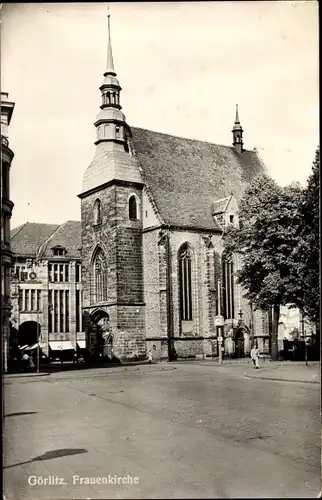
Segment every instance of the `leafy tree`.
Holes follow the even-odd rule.
[[[246,289],[246,297],[251,301],[255,308],[273,312],[273,317],[271,337],[271,354],[273,359],[277,359],[278,353],[277,341],[280,306],[292,303],[296,305],[301,304],[301,285],[296,273],[297,266],[295,257],[301,230],[301,218],[300,209],[302,198],[301,188],[296,184],[283,188],[278,186],[269,176],[261,175],[255,179],[247,189],[239,207],[240,228],[228,228],[224,236],[225,249],[230,254],[236,252],[241,254],[243,264],[238,276],[238,281]]]
[[[303,309],[306,316],[315,323],[319,323],[320,309],[320,271],[319,267],[320,261],[320,238],[319,223],[320,219],[319,214],[319,180],[320,160],[319,147],[315,154],[315,158],[312,165],[312,171],[303,194],[303,201],[301,209],[302,224],[301,239],[297,252],[297,257],[300,263],[299,272],[303,288]]]

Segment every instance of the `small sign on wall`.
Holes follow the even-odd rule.
[[[215,315],[214,321],[214,325],[217,327],[223,327],[225,322],[224,317],[221,315],[217,315],[216,317]]]

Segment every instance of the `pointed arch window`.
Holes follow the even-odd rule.
[[[192,302],[192,252],[190,248],[185,244],[179,251],[179,281],[180,303],[180,319],[183,321],[190,321],[193,319]]]
[[[132,220],[138,220],[138,205],[137,200],[135,195],[132,195],[129,200],[129,219]]]
[[[224,319],[233,319],[235,314],[234,313],[234,305],[235,301],[234,292],[234,265],[232,257],[228,258],[224,253],[222,256],[222,277],[223,293],[223,297]]]
[[[107,300],[107,264],[105,255],[102,249],[100,247],[96,252],[93,261],[93,267],[92,272],[93,278],[94,298],[94,302],[102,302]]]
[[[93,219],[94,225],[101,224],[102,220],[102,212],[101,201],[98,199],[97,199],[94,204]]]

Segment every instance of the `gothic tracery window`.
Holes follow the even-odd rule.
[[[96,252],[93,261],[93,268],[92,270],[93,274],[94,302],[102,302],[107,300],[107,264],[105,255],[102,249],[100,247]]]
[[[94,220],[94,224],[100,224],[102,221],[102,216],[101,203],[99,199],[98,198],[95,202],[94,207],[94,212],[93,216]]]
[[[223,296],[224,318],[227,319],[234,319],[234,304],[235,300],[234,293],[234,265],[232,257],[228,258],[224,253],[222,256],[222,274]]]
[[[180,319],[183,321],[190,321],[193,319],[192,302],[192,252],[188,245],[184,245],[179,252],[179,281],[180,303]]]

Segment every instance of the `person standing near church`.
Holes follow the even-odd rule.
[[[102,337],[104,340],[107,352],[107,355],[109,359],[113,359],[113,334],[112,329],[109,322],[109,318],[108,317],[104,317],[99,320],[97,324],[101,329],[102,333]]]
[[[255,369],[258,369],[259,367],[259,351],[256,345],[257,344],[254,344],[251,350],[251,351],[250,355],[253,362],[253,365]]]

